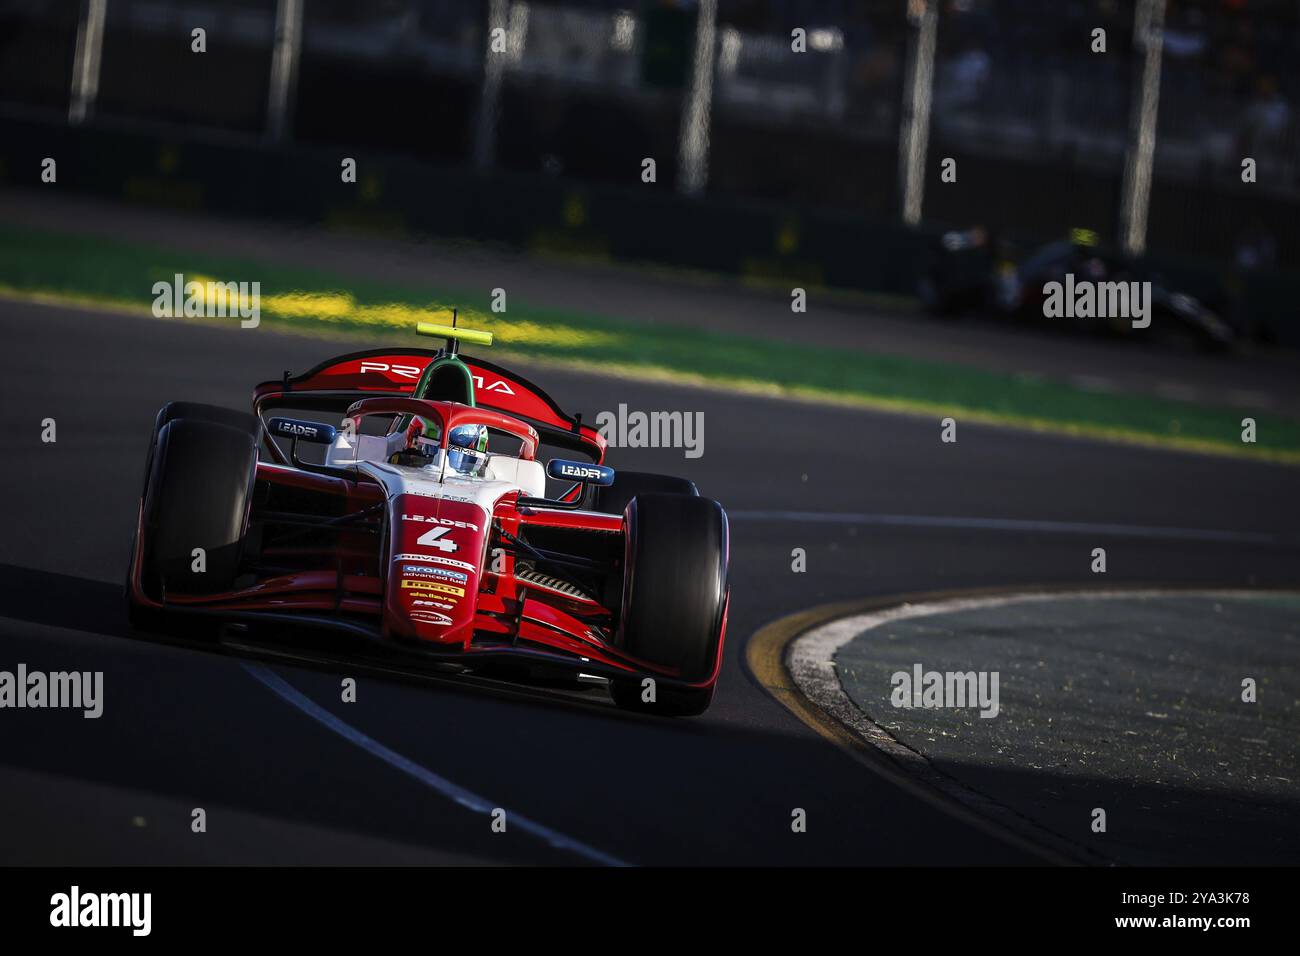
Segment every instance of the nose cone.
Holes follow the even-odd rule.
[[[468,645],[472,637],[479,584],[479,574],[486,541],[486,520],[482,509],[469,503],[414,495],[400,495],[390,500],[391,563],[387,586],[387,629],[391,635],[445,645]]]

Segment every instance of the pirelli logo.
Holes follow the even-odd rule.
[[[407,579],[401,581],[401,588],[406,589],[414,589],[424,591],[429,591],[460,596],[465,596],[464,588],[432,581]]]

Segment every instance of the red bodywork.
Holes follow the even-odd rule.
[[[281,493],[319,502],[321,516],[353,516],[370,508],[374,520],[337,533],[329,543],[274,548],[262,557],[296,568],[266,574],[238,591],[201,595],[167,595],[165,608],[204,613],[235,621],[272,621],[339,628],[388,647],[437,660],[470,664],[477,659],[506,657],[595,675],[646,674],[693,689],[713,686],[720,671],[727,616],[724,604],[716,659],[706,680],[682,681],[677,674],[618,650],[618,607],[517,575],[518,551],[508,543],[537,529],[571,532],[592,543],[591,554],[623,555],[623,516],[519,504],[519,492],[504,493],[489,516],[477,504],[412,494],[389,495],[379,483],[363,475],[343,476],[297,467],[267,433],[264,443],[266,459],[257,463],[256,485],[264,499]],[[326,407],[351,416],[415,412],[440,419],[448,427],[468,418],[520,437],[520,459],[533,460],[541,439],[602,462],[606,450],[602,435],[563,413],[544,393],[520,377],[480,360],[464,358],[476,381],[477,408],[409,398],[433,351],[411,349],[358,353],[331,361],[301,376],[261,384],[254,390],[253,407],[258,416],[275,407]],[[147,594],[142,585],[139,547],[131,559],[129,598],[139,607],[162,609],[164,605]],[[454,540],[455,558],[419,538],[432,528],[448,528],[438,541]]]

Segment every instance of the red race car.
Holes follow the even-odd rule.
[[[259,384],[253,393],[253,413],[175,401],[161,408],[154,425],[127,584],[129,614],[135,627],[191,637],[318,635],[339,631],[332,644],[434,669],[574,684],[605,683],[618,706],[671,715],[699,715],[710,703],[719,676],[728,607],[729,526],[723,508],[680,477],[612,470],[603,464],[606,442],[597,431],[565,413],[539,388],[503,368],[458,353],[461,341],[490,345],[491,334],[456,327],[420,324],[419,332],[447,338],[445,348],[374,350],[339,356],[299,376]],[[565,456],[538,460],[543,446]]]

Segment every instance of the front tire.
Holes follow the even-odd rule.
[[[622,515],[630,502],[639,495],[652,494],[669,494],[699,496],[699,492],[694,482],[681,477],[641,472],[615,470],[615,481],[609,486],[595,486],[593,510],[601,513]]]
[[[616,705],[622,709],[664,716],[683,717],[700,715],[709,708],[714,692],[713,686],[700,689],[684,689],[655,686],[655,701],[648,702],[642,698],[646,692],[640,679],[616,678],[611,680],[610,693]]]
[[[169,420],[159,432],[152,455],[143,506],[142,585],[149,595],[161,600],[168,592],[191,594],[215,593],[232,589],[238,573],[255,476],[257,456],[256,437],[247,430],[213,421],[182,419]],[[203,561],[198,570],[195,549],[203,549]]]
[[[145,463],[144,482],[146,491],[159,436],[167,424],[174,420],[182,419],[207,421],[229,426],[249,433],[257,443],[261,440],[261,419],[253,414],[208,404],[184,401],[172,401],[163,406],[157,414]]]
[[[634,497],[625,510],[625,562],[621,622],[617,647],[641,661],[677,672],[683,682],[700,683],[713,677],[720,648],[728,584],[728,532],[726,515],[719,503],[702,497],[679,494],[645,494]],[[664,714],[691,715],[703,712],[712,700],[713,686],[682,688],[656,682],[654,700],[647,701],[642,677],[613,679],[610,695],[620,707]]]

